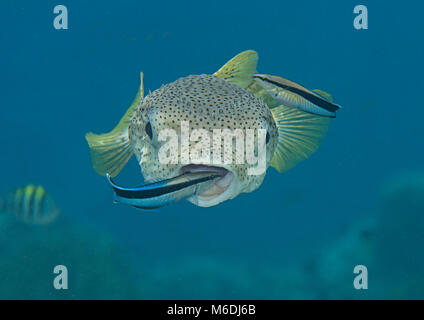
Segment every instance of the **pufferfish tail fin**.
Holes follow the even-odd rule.
[[[252,50],[248,50],[239,54],[233,58],[229,61],[214,74],[214,76],[225,80],[235,84],[245,89],[251,84],[253,80],[252,75],[258,72],[256,71],[258,60],[258,53]]]
[[[281,105],[271,110],[272,114],[277,125],[279,134],[277,147],[271,160],[270,165],[275,168],[280,172],[284,172],[290,169],[303,160],[307,158],[317,150],[323,139],[329,127],[330,118],[307,113],[295,108],[291,108]]]
[[[140,88],[133,102],[116,127],[111,132],[104,134],[99,134],[87,133],[85,137],[89,145],[92,164],[94,169],[98,174],[103,176],[107,173],[113,177],[119,173],[131,157],[132,155],[132,151],[129,140],[128,131],[130,120],[137,107],[144,97],[143,77],[143,73],[140,73],[141,81]]]

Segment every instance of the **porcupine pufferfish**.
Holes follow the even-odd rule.
[[[86,134],[93,166],[98,175],[106,176],[114,191],[114,200],[139,208],[156,208],[184,199],[200,207],[210,207],[234,198],[240,194],[254,191],[262,185],[268,166],[274,167],[280,172],[285,172],[315,152],[321,143],[329,125],[329,118],[305,112],[299,109],[281,105],[252,78],[256,71],[258,56],[256,52],[249,50],[237,55],[212,75],[203,74],[184,77],[163,86],[144,97],[143,74],[141,72],[141,85],[136,97],[132,104],[113,131],[99,135],[91,133]],[[216,129],[228,129],[233,132],[238,129],[245,133],[249,129],[254,132],[255,154],[257,160],[263,155],[265,170],[257,174],[248,174],[252,167],[248,162],[227,161],[201,162],[185,157],[185,161],[163,163],[160,158],[161,148],[170,141],[162,141],[161,132],[166,129],[176,132],[177,148],[171,149],[177,153],[178,159],[182,159],[183,152],[196,147],[200,140],[183,133],[183,123],[192,130],[201,129],[212,137]],[[129,188],[119,186],[111,179],[120,172],[133,154],[138,160],[145,183],[141,186]],[[233,160],[247,154],[248,146],[246,142],[244,151],[232,150]],[[218,141],[217,145],[224,149],[224,141]],[[231,144],[237,146],[236,138]]]

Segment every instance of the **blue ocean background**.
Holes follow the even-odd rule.
[[[424,90],[423,69],[424,46],[421,39],[424,31],[423,5],[415,1],[324,1],[73,1],[3,1],[0,5],[0,78],[1,108],[0,129],[2,175],[0,189],[4,192],[31,183],[42,184],[59,204],[62,214],[57,222],[48,226],[23,225],[11,215],[0,215],[0,299],[11,299],[365,299],[424,298],[423,248],[424,232],[424,161],[422,121],[424,113],[421,94]],[[317,153],[282,175],[270,167],[262,186],[257,190],[210,208],[200,208],[185,202],[147,212],[112,203],[112,191],[106,180],[93,171],[84,134],[108,132],[114,127],[131,103],[139,87],[139,72],[144,72],[145,90],[153,90],[180,77],[192,74],[213,73],[235,55],[249,48],[259,53],[258,71],[283,76],[309,87],[328,91],[343,108],[331,122],[329,131]],[[119,176],[119,181],[127,185],[138,185],[143,179],[134,157]],[[367,5],[369,13],[369,30],[355,30],[353,8],[359,4]],[[69,290],[55,290],[53,268],[60,264],[66,265],[69,273]],[[355,265],[367,265],[369,276],[369,290],[354,290]],[[67,6],[69,30],[55,30],[53,8],[60,4]]]

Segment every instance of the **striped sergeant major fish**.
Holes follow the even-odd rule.
[[[44,225],[53,222],[59,214],[59,210],[55,202],[49,193],[48,194],[42,186],[28,185],[23,187],[17,188],[12,191],[5,197],[0,199],[0,212],[14,215],[18,221],[35,225]]]
[[[342,107],[334,103],[331,95],[321,90],[316,89],[311,91],[294,82],[281,77],[264,74],[254,74],[252,77],[266,92],[280,104],[289,107],[298,109],[310,113],[325,117],[336,118],[336,111]]]

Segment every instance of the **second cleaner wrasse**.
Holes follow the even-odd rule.
[[[300,109],[305,112],[327,117],[336,118],[336,111],[342,107],[334,103],[331,95],[321,90],[316,89],[311,91],[300,85],[294,82],[281,77],[264,74],[254,74],[253,77],[258,84],[273,98],[280,104],[288,107]]]

